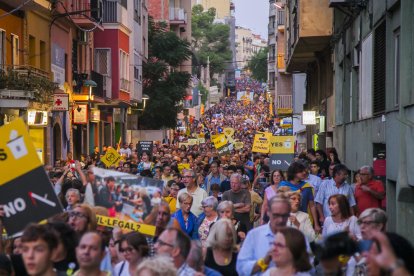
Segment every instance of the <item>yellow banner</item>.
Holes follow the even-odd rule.
[[[270,153],[273,154],[293,154],[294,152],[294,145],[295,143],[294,136],[272,136],[271,138],[271,142]]]
[[[5,125],[0,128],[0,186],[16,178],[25,174],[42,165],[41,161],[40,161],[28,132],[26,125],[22,119],[18,118],[9,124]]]
[[[101,159],[102,162],[108,167],[112,166],[113,165],[118,166],[119,163],[121,159],[121,157],[115,149],[111,148],[109,149],[108,149],[106,153]]]
[[[260,132],[255,135],[252,150],[252,152],[265,153],[269,153],[270,147],[270,140],[272,136],[272,133],[262,132]]]
[[[117,218],[109,217],[100,215],[96,215],[97,219],[97,224],[102,226],[113,227],[117,226],[123,229],[131,231],[139,232],[146,235],[153,236],[155,235],[156,227],[151,225],[136,223],[136,222],[121,220]]]
[[[223,134],[218,135],[215,139],[214,137],[213,141],[214,145],[216,149],[220,148],[227,144],[228,141],[227,140],[225,135]]]

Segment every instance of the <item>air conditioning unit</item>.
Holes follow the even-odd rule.
[[[352,0],[330,0],[330,5],[328,6],[333,8],[337,7],[344,7],[351,6],[352,4]]]

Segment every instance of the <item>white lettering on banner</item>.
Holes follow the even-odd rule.
[[[25,201],[21,198],[16,198],[15,200],[8,203],[4,205],[4,210],[6,217],[9,217],[16,214],[17,212],[21,212],[25,210],[26,209],[26,205]]]
[[[282,161],[280,160],[272,160],[272,164],[275,165],[281,165],[282,163]]]

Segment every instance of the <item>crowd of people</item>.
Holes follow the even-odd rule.
[[[154,143],[153,151],[139,154],[133,144],[125,144],[117,150],[124,158],[119,165],[110,169],[151,179],[160,185],[150,190],[146,187],[136,189],[125,183],[118,183],[117,178],[110,176],[98,182],[95,168],[104,167],[100,160],[107,149],[97,149],[84,160],[73,160],[71,155],[64,161],[45,168],[64,208],[64,212],[48,219],[45,224],[29,224],[19,237],[3,238],[0,257],[0,275],[167,275],[410,275],[414,274],[414,249],[408,240],[394,233],[386,232],[385,192],[383,183],[375,179],[372,167],[363,165],[357,173],[352,184],[347,183],[350,171],[340,160],[335,150],[326,151],[310,149],[298,155],[286,171],[270,170],[268,155],[251,153],[253,135],[258,131],[267,131],[272,128],[271,118],[268,118],[268,104],[258,101],[245,106],[230,96],[207,111],[201,120],[191,124],[191,134],[204,134],[206,143],[187,147],[175,141],[171,144]],[[131,220],[156,227],[154,235],[97,225],[97,215]],[[211,136],[221,133],[228,127],[235,129],[233,140],[243,142],[243,148],[221,156],[210,142]],[[0,217],[5,215],[0,205]]]

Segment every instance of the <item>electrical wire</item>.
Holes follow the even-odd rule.
[[[9,12],[8,12],[4,14],[0,15],[0,19],[1,19],[9,15],[10,15],[19,10],[24,6],[29,3],[33,1],[34,0],[27,0],[27,1],[23,3],[14,9]]]

